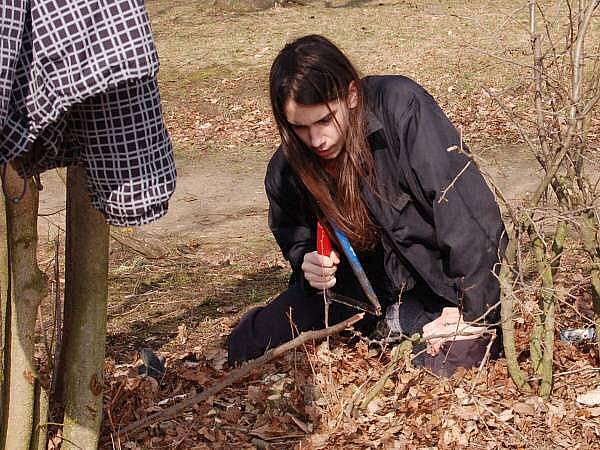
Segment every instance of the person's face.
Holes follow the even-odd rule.
[[[347,101],[333,101],[326,103],[307,105],[300,104],[289,98],[284,107],[284,112],[287,120],[295,133],[304,143],[310,149],[318,156],[325,160],[331,161],[338,157],[344,149],[346,136],[349,124],[349,109],[356,106],[356,95],[351,88]]]

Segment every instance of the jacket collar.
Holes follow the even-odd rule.
[[[380,150],[387,147],[387,143],[384,131],[383,126],[377,117],[373,113],[371,110],[367,109],[366,111],[367,129],[367,141],[368,141],[372,151]]]
[[[367,133],[367,135],[370,135],[379,130],[383,130],[383,126],[375,114],[368,108],[366,108]]]

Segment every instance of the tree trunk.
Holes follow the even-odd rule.
[[[530,352],[532,367],[535,373],[539,375],[541,372],[541,364],[543,355],[542,342],[544,323],[543,305],[545,292],[544,288],[545,284],[543,280],[542,284],[543,286],[540,296],[539,305],[540,313],[534,317],[534,323],[530,339]],[[536,260],[540,277],[544,277],[543,263],[545,262],[545,256],[544,243],[540,237],[534,237],[532,243],[532,245]]]
[[[537,269],[542,281],[540,300],[541,315],[536,318],[536,323],[533,330],[530,344],[532,363],[534,369],[541,377],[539,392],[540,397],[546,398],[550,395],[552,388],[552,369],[554,345],[555,312],[556,302],[553,281],[553,261],[559,259],[561,255],[551,251],[549,261],[541,238],[537,237],[533,240],[533,246]],[[556,228],[554,243],[563,242],[566,234],[566,224],[560,222]],[[562,246],[559,251],[562,253]]]
[[[592,265],[591,270],[591,284],[594,315],[594,319],[596,334],[596,340],[600,345],[600,225],[594,214],[588,214],[583,217],[583,222],[581,226],[581,234],[584,247],[590,257]]]
[[[65,308],[62,361],[63,397],[65,410],[62,449],[67,450],[76,448],[97,449],[102,413],[103,367],[105,352],[109,230],[104,218],[91,204],[86,187],[86,178],[84,170],[78,167],[70,167],[67,176],[67,216]]]
[[[10,295],[9,278],[9,263],[7,223],[6,218],[6,203],[3,189],[0,189],[0,448],[5,448],[5,441],[6,431],[5,426],[8,413],[8,403],[6,399],[8,387],[8,344],[7,342],[8,334],[7,330],[10,323],[8,319],[8,299]]]
[[[32,450],[47,450],[47,425],[50,405],[49,398],[49,391],[39,384],[38,382],[35,387],[34,400],[33,422],[31,443],[29,449]]]
[[[35,326],[38,308],[46,288],[45,279],[37,265],[37,225],[38,193],[32,180],[22,180],[9,164],[5,171],[4,182],[9,198],[6,202],[6,214],[8,249],[8,281],[10,293],[5,320],[6,324],[5,365],[5,374],[9,375],[5,382],[5,397],[2,402],[7,405],[5,417],[4,448],[14,450],[29,449],[31,443],[35,405],[35,390],[38,379],[34,355]]]
[[[513,286],[512,265],[516,257],[516,251],[518,244],[518,235],[510,239],[506,253],[506,260],[502,265],[499,278],[501,289],[501,325],[503,337],[503,346],[508,370],[511,377],[516,386],[522,391],[527,392],[531,392],[531,388],[527,382],[524,374],[519,365],[515,342],[513,312],[513,305],[514,299]]]

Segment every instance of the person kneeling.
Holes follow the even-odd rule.
[[[394,315],[397,331],[409,336],[416,332],[431,337],[425,355],[415,360],[439,374],[450,375],[457,366],[470,367],[479,364],[486,352],[490,336],[483,333],[498,321],[499,284],[495,272],[507,243],[497,202],[474,164],[469,164],[468,154],[461,142],[460,135],[431,96],[419,85],[405,76],[369,76],[361,79],[351,62],[329,39],[311,34],[286,45],[275,58],[270,71],[270,99],[281,142],[267,166],[265,186],[269,204],[269,226],[292,270],[288,288],[267,305],[249,311],[228,337],[229,363],[237,365],[293,338],[295,333],[325,327],[322,289],[330,289],[344,296],[365,299],[345,257],[335,250],[324,256],[316,252],[316,221],[336,225],[350,240],[383,307],[387,309],[387,322]],[[329,312],[329,325],[344,320],[357,311],[344,305],[332,303]],[[377,318],[369,315],[356,325],[367,334],[375,327]],[[499,338],[491,350],[491,356],[497,355]]]

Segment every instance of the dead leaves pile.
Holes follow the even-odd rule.
[[[202,449],[207,448],[437,448],[441,449],[468,448],[500,449],[509,448],[592,448],[600,441],[600,407],[577,404],[576,397],[600,385],[599,371],[593,364],[588,349],[558,342],[556,351],[555,392],[549,401],[517,392],[508,375],[504,360],[494,361],[482,369],[459,370],[451,379],[440,379],[422,369],[412,367],[408,360],[386,383],[379,395],[365,409],[358,406],[364,394],[380,377],[389,361],[389,349],[370,349],[363,341],[350,345],[347,337],[331,339],[329,350],[325,344],[306,347],[259,369],[243,381],[177,417],[165,420],[135,435],[121,436],[120,442],[111,442],[110,433],[138,419],[161,410],[193,393],[213,384],[226,374],[226,356],[221,344],[210,348],[167,354],[167,375],[160,381],[136,374],[138,362],[121,366],[107,365],[107,388],[105,402],[104,444],[108,447],[135,449],[160,448]]]
[[[171,136],[178,146],[178,151],[184,152],[188,151],[198,156],[198,151],[213,150],[235,154],[239,152],[247,152],[249,147],[253,146],[267,148],[271,151],[276,147],[278,139],[270,110],[255,100],[248,100],[240,103],[220,96],[216,98],[206,100],[210,103],[229,104],[218,109],[224,109],[217,114],[198,111],[191,114],[189,108],[172,109],[166,115],[166,123]]]

